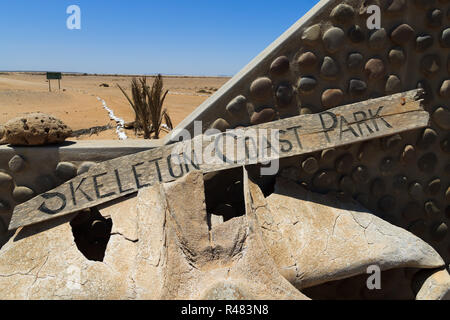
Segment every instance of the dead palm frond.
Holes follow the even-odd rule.
[[[168,93],[167,89],[163,94],[163,83],[162,76],[158,74],[151,88],[147,84],[146,77],[140,78],[139,81],[134,77],[131,82],[132,100],[121,86],[117,85],[129,102],[135,113],[135,132],[143,130],[145,139],[149,139],[152,133],[154,134],[154,138],[158,139],[161,131],[163,122],[165,122],[168,128],[172,131],[173,125],[166,109],[163,109],[163,104]]]

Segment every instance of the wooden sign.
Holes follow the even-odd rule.
[[[62,78],[62,73],[60,72],[47,72],[46,77],[47,75],[47,80],[61,80]]]
[[[92,167],[88,172],[73,179],[50,191],[40,195],[22,204],[16,206],[9,226],[10,230],[55,218],[116,199],[157,183],[168,182],[176,180],[193,170],[200,170],[205,173],[260,163],[318,151],[391,135],[402,132],[427,126],[429,122],[429,115],[423,108],[419,95],[422,91],[414,90],[408,92],[340,107],[317,114],[304,115],[246,128],[213,135],[201,135],[189,140],[104,162]]]

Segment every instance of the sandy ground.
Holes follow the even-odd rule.
[[[60,119],[74,130],[86,129],[97,126],[103,126],[110,124],[115,127],[115,122],[110,120],[108,113],[97,98],[103,99],[116,116],[128,122],[134,120],[134,112],[117,86],[119,83],[131,96],[130,87],[131,76],[102,76],[64,75],[61,84],[61,90],[58,90],[58,80],[51,80],[52,92],[50,92],[45,75],[20,73],[0,73],[0,125],[19,115],[34,112],[41,112],[50,114]],[[229,80],[229,78],[211,77],[164,77],[164,86],[169,92],[164,105],[168,110],[175,127],[213,93]],[[114,128],[97,134],[82,136],[76,139],[119,139]],[[131,139],[138,139],[132,130],[126,130],[127,136]],[[99,86],[104,83],[109,84],[109,88]],[[147,81],[152,84],[152,77]]]

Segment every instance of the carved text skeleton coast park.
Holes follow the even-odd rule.
[[[47,220],[101,204],[121,197],[157,183],[173,181],[194,170],[200,170],[205,173],[260,163],[267,163],[285,158],[382,137],[427,126],[429,121],[429,114],[423,109],[418,90],[408,92],[340,107],[321,113],[295,117],[255,126],[212,135],[200,135],[191,140],[187,140],[170,145],[100,163],[85,173],[46,193],[40,195],[16,207],[9,226],[10,230]]]

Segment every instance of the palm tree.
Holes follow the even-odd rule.
[[[162,76],[158,74],[151,88],[147,84],[147,78],[145,77],[140,78],[139,81],[134,77],[131,82],[132,100],[121,86],[117,85],[129,102],[135,113],[135,132],[140,131],[144,131],[144,139],[150,139],[153,132],[155,139],[159,139],[160,132],[163,128],[163,121],[166,125],[168,130],[173,130],[173,125],[171,119],[166,109],[163,109],[163,104],[168,93],[167,89],[163,94],[163,81]]]

